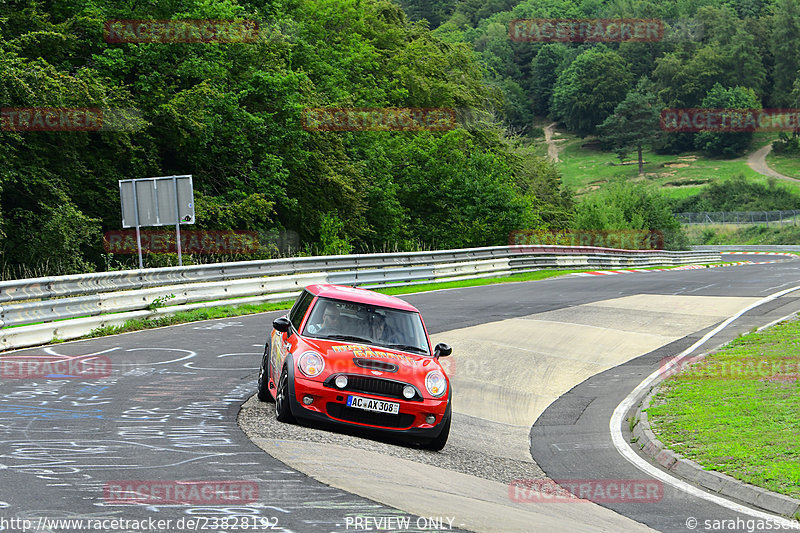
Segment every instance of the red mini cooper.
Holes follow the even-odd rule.
[[[319,284],[306,287],[288,314],[274,320],[261,365],[258,381],[258,398],[263,401],[275,401],[276,418],[283,422],[303,421],[342,424],[402,435],[432,450],[441,450],[447,442],[451,421],[451,389],[448,377],[439,362],[439,357],[448,356],[452,350],[447,344],[440,343],[432,350],[428,335],[419,311],[403,300],[367,290],[335,285]]]

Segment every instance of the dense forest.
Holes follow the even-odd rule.
[[[147,3],[124,0],[13,0],[0,4],[0,106],[4,108],[95,108],[127,111],[125,127],[65,132],[0,130],[0,272],[5,277],[83,272],[136,265],[132,257],[105,253],[103,233],[121,228],[118,179],[193,174],[197,223],[186,229],[247,230],[260,234],[262,250],[242,258],[264,258],[288,251],[278,243],[293,243],[296,253],[342,253],[507,244],[510,233],[520,229],[563,229],[575,224],[593,224],[593,229],[642,229],[670,230],[676,236],[670,247],[685,245],[667,212],[671,208],[649,190],[622,187],[598,201],[576,206],[571,192],[562,186],[557,168],[536,153],[531,128],[535,116],[552,118],[579,135],[592,135],[607,127],[626,99],[665,107],[746,106],[800,107],[800,4],[795,0],[600,1],[534,0],[398,0],[169,0]],[[561,43],[518,42],[509,38],[509,23],[516,18],[644,17],[665,19],[670,30],[659,42]],[[458,127],[445,131],[311,131],[303,126],[305,108],[452,108],[460,114]],[[258,22],[257,38],[244,42],[115,42],[103,32],[108,20],[247,20]],[[672,133],[647,139],[656,149],[675,152],[699,148],[723,154],[742,149],[740,137],[716,139],[704,134]],[[166,264],[175,258],[150,256],[148,265]],[[604,148],[626,151],[630,146],[609,146]]]
[[[643,76],[648,78],[660,105],[667,108],[738,107],[743,94],[749,106],[778,108],[797,107],[800,100],[800,4],[795,0],[684,0],[660,2],[648,0],[584,0],[576,3],[568,0],[474,0],[434,2],[427,0],[399,0],[411,18],[429,20],[434,35],[449,43],[467,42],[474,49],[487,73],[489,83],[503,94],[503,111],[509,122],[521,130],[529,128],[534,115],[545,115],[560,120],[571,130],[582,135],[592,134]],[[567,19],[608,18],[658,19],[665,27],[662,38],[641,42],[527,42],[509,38],[509,26],[515,19]],[[677,151],[696,148],[696,136],[678,133],[663,138],[659,148]]]
[[[432,35],[425,24],[409,21],[399,6],[387,0],[275,2],[236,0],[181,0],[147,3],[113,0],[20,1],[0,4],[0,100],[3,108],[94,108],[134,110],[138,127],[102,131],[0,131],[0,249],[5,273],[50,274],[110,268],[131,257],[108,257],[102,246],[103,232],[121,228],[118,179],[193,174],[198,229],[257,230],[269,244],[288,232],[305,251],[328,253],[507,243],[510,230],[568,223],[572,199],[561,189],[557,172],[522,139],[508,134],[500,118],[488,114],[470,127],[441,132],[309,132],[300,126],[305,107],[440,107],[481,110],[500,98],[485,81],[484,71],[466,43],[446,43]],[[108,43],[103,35],[105,20],[176,19],[255,20],[259,25],[256,42]],[[265,245],[263,253],[247,257],[268,257],[276,247]]]

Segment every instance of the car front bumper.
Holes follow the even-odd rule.
[[[373,430],[429,439],[437,437],[441,433],[445,421],[451,416],[450,405],[450,389],[446,398],[438,399],[424,399],[420,401],[406,401],[394,398],[358,392],[341,391],[324,386],[321,382],[310,380],[297,376],[294,382],[294,390],[290,397],[291,408],[295,417],[312,421],[367,428]],[[400,403],[400,414],[375,413],[346,406],[348,395],[357,396],[391,402]],[[311,397],[313,401],[309,406],[303,403],[303,397]],[[436,416],[433,424],[427,423],[425,418],[430,415]]]

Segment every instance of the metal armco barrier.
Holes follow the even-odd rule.
[[[518,245],[439,251],[294,258],[87,274],[0,282],[0,349],[20,348],[50,342],[54,337],[63,340],[78,338],[99,327],[122,324],[128,319],[162,315],[195,308],[293,299],[305,285],[316,283],[332,283],[372,288],[498,276],[543,269],[644,267],[717,262],[721,257],[718,251],[671,252],[656,250],[623,250],[606,248],[541,245]],[[171,295],[175,296],[163,302],[164,307],[150,309],[154,301]]]

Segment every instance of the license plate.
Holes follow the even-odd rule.
[[[400,404],[398,403],[366,398],[355,396],[348,396],[347,401],[347,406],[368,411],[392,414],[399,414]]]

